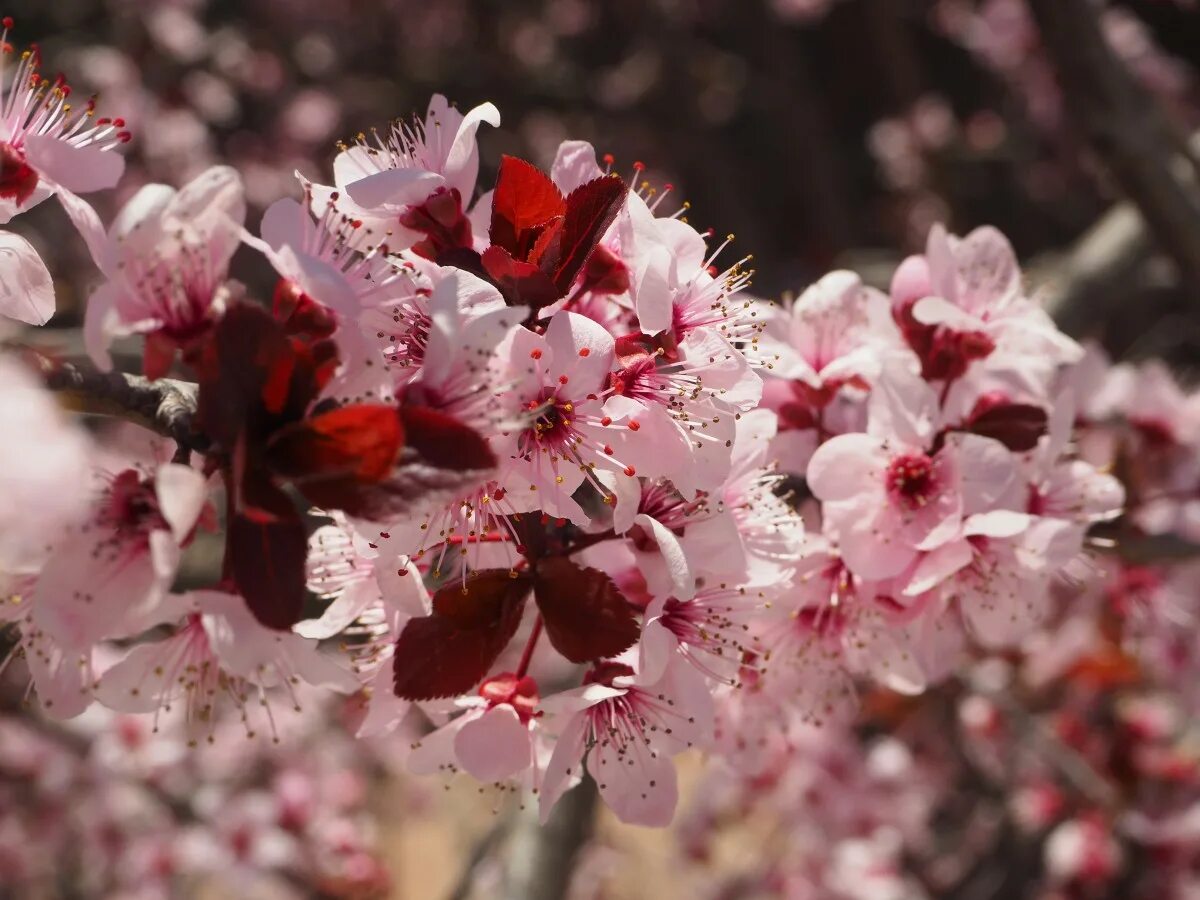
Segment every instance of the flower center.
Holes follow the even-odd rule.
[[[523,443],[532,442],[533,448],[550,447],[559,447],[570,440],[573,433],[572,422],[573,404],[566,401],[560,401],[555,394],[548,394],[527,404],[528,410],[536,416],[531,426],[527,428],[523,436]],[[527,445],[524,449],[530,449]]]
[[[893,459],[887,470],[886,479],[887,489],[892,498],[911,508],[923,507],[936,493],[938,486],[933,460],[922,452],[903,455]]]
[[[39,180],[36,171],[28,165],[24,153],[9,143],[0,143],[0,198],[15,200],[18,207],[24,204],[35,190]]]
[[[122,537],[140,537],[157,528],[166,528],[167,524],[160,511],[152,482],[142,478],[136,470],[131,469],[123,471],[113,480],[106,495],[103,521]]]

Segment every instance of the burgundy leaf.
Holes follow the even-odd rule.
[[[581,567],[565,557],[549,557],[538,562],[534,583],[535,599],[542,616],[546,633],[555,649],[570,661],[580,663],[616,655],[629,648],[639,638],[640,628],[632,613],[630,606],[612,580],[600,570]]]
[[[298,486],[306,499],[314,505],[326,509],[339,509],[351,515],[377,522],[392,520],[411,513],[415,504],[440,504],[461,498],[481,487],[491,474],[491,469],[458,471],[429,465],[410,447],[401,452],[399,464],[385,480],[368,483],[346,478],[321,482],[310,481]]]
[[[439,260],[446,254],[459,249],[470,249],[472,245],[472,230],[470,221],[463,211],[460,193],[456,188],[439,187],[421,204],[408,207],[399,217],[399,223],[406,228],[422,233],[427,236],[412,247],[413,252],[433,260]]]
[[[990,407],[970,420],[962,430],[997,440],[1012,451],[1021,452],[1033,449],[1047,429],[1047,413],[1039,407],[1028,404],[1003,404]]]
[[[433,467],[461,471],[490,469],[496,467],[496,459],[486,439],[478,432],[454,418],[430,407],[405,404],[400,409],[407,445],[417,451],[425,463]]]
[[[593,180],[575,189],[567,198],[565,215],[559,237],[553,246],[553,251],[538,257],[539,266],[548,274],[562,297],[566,294],[603,235],[612,223],[625,200],[626,187],[620,176],[608,175]]]
[[[492,201],[492,213],[489,234],[492,245],[505,249],[515,259],[526,261],[535,242],[550,221],[566,212],[566,206],[561,194],[548,176],[527,161],[507,155],[502,156]]]
[[[273,435],[268,444],[266,462],[273,472],[302,486],[305,481],[344,477],[364,482],[378,482],[388,477],[396,463],[406,433],[394,407],[377,404],[350,404],[283,427]]]
[[[279,427],[301,419],[338,364],[336,345],[329,339],[288,338],[283,326],[266,310],[247,302],[230,306],[197,356],[199,388],[197,419],[202,431],[228,451],[244,432],[254,445]]]
[[[424,700],[454,696],[471,690],[486,674],[517,631],[530,587],[529,575],[520,574],[515,577],[506,569],[477,571],[464,586],[456,582],[442,588],[434,595],[432,615],[409,620],[397,641],[393,666],[395,694],[405,699]]]
[[[510,305],[524,305],[537,310],[556,302],[562,295],[550,277],[534,264],[515,259],[503,247],[491,246],[482,254],[482,263],[489,278],[497,287]]]
[[[331,337],[337,329],[337,322],[331,311],[302,290],[296,281],[283,277],[277,282],[273,297],[273,315],[284,326],[285,333],[313,341]]]
[[[227,565],[239,593],[246,599],[248,607],[262,624],[270,628],[287,629],[300,620],[305,597],[305,565],[307,553],[307,535],[303,520],[286,494],[261,477],[249,478],[243,492],[247,498],[253,498],[255,505],[246,505],[231,515],[228,526]]]

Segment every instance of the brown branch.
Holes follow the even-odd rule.
[[[71,363],[52,360],[39,354],[33,354],[48,388],[57,393],[63,406],[81,413],[113,417],[138,424],[158,434],[173,440],[182,448],[204,453],[208,442],[192,428],[197,399],[197,386],[193,383],[167,379],[150,380],[144,377],[117,372],[103,372]]]
[[[1195,183],[1196,165],[1181,134],[1170,123],[1154,99],[1117,58],[1101,32],[1096,6],[1088,0],[1028,0],[1047,52],[1055,66],[1069,113],[1124,193],[1139,208],[1153,236],[1178,265],[1185,280],[1200,287],[1200,190]]]
[[[598,791],[594,781],[586,776],[583,782],[563,795],[545,826],[538,826],[537,804],[532,803],[521,812],[522,820],[518,825],[508,855],[510,861],[506,877],[504,896],[516,900],[559,900],[567,895],[579,852],[591,836],[596,815]]]

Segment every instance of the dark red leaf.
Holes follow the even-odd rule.
[[[401,452],[400,463],[388,478],[380,482],[366,483],[349,478],[321,481],[309,481],[298,487],[311,504],[326,509],[339,509],[351,515],[373,521],[387,521],[412,512],[415,503],[438,504],[461,498],[482,486],[491,473],[491,469],[459,471],[434,467],[424,462],[414,449],[407,447]]]
[[[273,312],[275,317],[283,326],[286,333],[312,341],[331,337],[337,329],[337,322],[332,312],[322,304],[304,292],[293,279],[282,278],[277,282],[273,297]]]
[[[425,234],[426,238],[412,246],[412,251],[432,260],[438,260],[444,255],[456,249],[472,248],[472,230],[470,221],[463,212],[461,198],[458,190],[454,188],[439,187],[422,204],[408,207],[399,217],[399,223],[406,228]]]
[[[482,263],[488,276],[503,294],[510,305],[525,305],[537,310],[556,302],[562,295],[550,277],[534,264],[515,259],[502,247],[492,245],[482,254]]]
[[[268,444],[266,462],[273,472],[302,486],[305,481],[339,477],[346,477],[365,482],[381,481],[390,475],[404,441],[404,430],[395,407],[377,404],[352,404],[315,415],[303,421],[285,426],[274,434]]]
[[[1030,404],[1003,404],[990,407],[970,420],[962,430],[998,440],[1012,451],[1021,452],[1033,449],[1047,429],[1047,415],[1044,409]]]
[[[460,471],[489,469],[496,467],[496,459],[486,439],[478,432],[454,418],[431,407],[415,405],[403,405],[400,410],[407,444],[419,453],[424,462],[433,467]]]
[[[491,243],[506,250],[514,259],[527,260],[537,238],[551,220],[564,214],[567,209],[561,194],[547,175],[526,161],[508,155],[502,156],[492,202],[492,214],[489,233]]]
[[[147,335],[144,342],[143,357],[143,373],[145,377],[152,381],[167,375],[174,363],[177,345],[171,338],[159,330]]]
[[[425,700],[454,696],[469,691],[484,678],[518,628],[530,586],[530,576],[521,573],[515,577],[506,569],[476,571],[464,587],[457,582],[444,587],[434,595],[432,615],[410,620],[397,640],[393,667],[395,691],[398,697],[413,700]]]
[[[581,567],[565,557],[549,557],[538,562],[534,582],[534,596],[543,619],[546,633],[555,649],[570,661],[580,663],[615,655],[629,648],[639,638],[640,628],[627,601],[610,578],[600,570]]]
[[[265,626],[278,629],[288,629],[301,618],[305,595],[305,565],[307,553],[307,535],[303,520],[286,494],[259,475],[243,487],[243,496],[254,499],[255,505],[246,505],[230,516],[227,549],[229,571],[239,592],[256,618]]]
[[[282,326],[267,310],[249,303],[232,304],[195,357],[199,383],[197,422],[204,433],[228,451],[244,432],[254,444],[281,426],[301,418],[337,365],[336,345],[330,340],[289,339]]]
[[[565,295],[605,232],[613,222],[625,200],[626,186],[619,176],[607,175],[588,182],[575,189],[566,199],[566,212],[558,238],[549,250],[537,259],[542,270],[548,274],[558,289],[560,297]]]

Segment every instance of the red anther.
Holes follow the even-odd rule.
[[[112,121],[110,117],[101,117],[97,119],[97,126],[109,125]]]
[[[626,466],[623,473],[627,476],[632,477],[636,475],[636,469],[632,466]]]
[[[547,513],[542,513],[541,518],[541,524],[548,524],[550,518]]]
[[[611,166],[615,162],[615,157],[610,153],[605,153],[602,157],[602,161],[607,165]]]
[[[506,490],[503,488],[497,488],[493,495],[495,500],[499,501],[503,499],[506,494]]]
[[[515,548],[518,554],[522,555],[526,555],[526,546],[523,544],[516,544]]]
[[[123,131],[117,133],[117,138],[120,142],[125,143],[129,142],[132,138],[131,132],[127,131]]]
[[[579,350],[578,355],[581,357],[586,357],[590,355],[590,348],[584,347]]]
[[[604,416],[599,423],[603,426],[609,426],[613,419],[609,416]]]
[[[633,169],[638,172],[643,171],[646,167],[644,163],[640,161],[635,161],[633,164]]]
[[[330,195],[330,200],[334,202],[338,201],[340,197],[340,193],[336,191],[332,191]]]
[[[666,183],[663,187],[664,192],[668,192],[674,190],[674,186],[673,183]]]
[[[397,575],[402,577],[408,575],[408,570],[405,566],[405,568],[399,568],[397,571]]]
[[[362,220],[355,219],[349,223],[351,228],[356,229],[360,228],[363,224]]]
[[[564,385],[568,383],[568,376],[564,375],[560,375],[558,379],[559,383]]]
[[[603,452],[607,455],[613,455],[614,451],[610,445],[604,445]]]
[[[541,349],[535,349],[530,352],[530,358],[537,360],[541,359],[543,354]]]
[[[3,25],[4,29],[8,30],[14,27],[14,18],[10,16],[6,16],[1,20]]]
[[[641,426],[639,422],[635,420],[631,420],[628,426],[631,430],[635,432],[639,430]]]
[[[113,120],[113,125],[118,128],[124,128],[126,124],[125,119],[118,117]]]
[[[718,270],[716,266],[710,264],[706,270],[710,275],[714,277],[718,275]]]
[[[390,533],[388,532],[380,532],[379,537],[385,540],[390,539]]]

